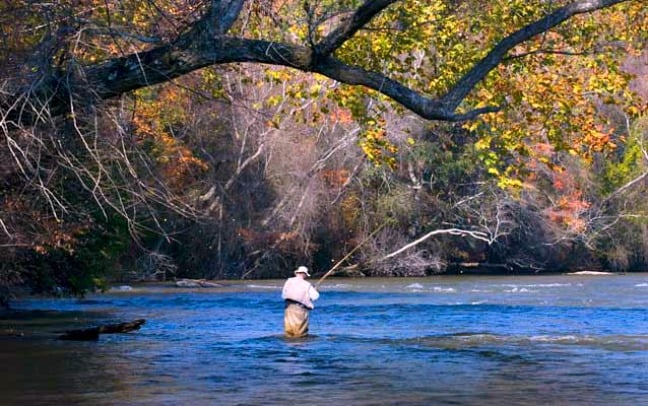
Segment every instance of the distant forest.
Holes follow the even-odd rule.
[[[255,0],[83,0],[48,2],[5,0],[0,5],[0,294],[3,302],[19,287],[42,293],[80,294],[116,281],[285,277],[303,263],[320,275],[337,265],[341,275],[418,276],[447,272],[544,272],[568,270],[642,271],[648,269],[648,148],[648,8],[644,1],[444,0]]]

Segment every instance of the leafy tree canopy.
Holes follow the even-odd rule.
[[[136,89],[169,80],[209,65],[248,62],[286,66],[306,72],[317,73],[350,85],[358,85],[386,96],[427,120],[465,121],[487,112],[501,112],[491,123],[506,121],[502,106],[527,107],[541,114],[538,93],[561,93],[541,107],[562,112],[585,110],[582,94],[601,93],[616,97],[627,79],[609,59],[612,51],[634,52],[645,42],[646,8],[642,1],[605,0],[547,1],[419,1],[415,0],[325,1],[247,1],[243,0],[110,2],[88,0],[77,2],[40,3],[6,2],[2,7],[5,52],[2,65],[12,65],[21,80],[11,79],[4,90],[1,105],[5,122],[32,123],[42,118],[43,109],[54,115],[70,112],[70,96],[87,90],[97,99],[109,98]],[[604,134],[591,123],[577,122],[573,125],[585,124],[595,145]],[[560,68],[569,64],[567,55],[584,55],[566,71]],[[22,49],[24,60],[15,57]],[[513,138],[515,131],[503,135]],[[605,15],[593,15],[600,9]]]

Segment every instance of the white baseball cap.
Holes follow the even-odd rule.
[[[294,272],[295,274],[299,273],[303,273],[310,277],[310,275],[308,271],[308,268],[304,266],[299,266]]]

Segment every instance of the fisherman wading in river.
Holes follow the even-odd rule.
[[[319,294],[315,288],[305,279],[310,276],[307,266],[299,266],[295,272],[295,276],[288,279],[283,286],[282,297],[285,301],[284,326],[286,337],[303,337],[308,334],[309,324],[309,313],[314,307],[313,302],[319,298]]]

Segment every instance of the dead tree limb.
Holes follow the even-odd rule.
[[[455,228],[449,229],[439,229],[428,233],[416,240],[384,256],[381,260],[389,259],[419,244],[433,236],[444,234],[455,235],[465,237],[471,237],[485,242],[489,244],[493,243],[494,239],[488,234],[484,232],[459,229]]]

